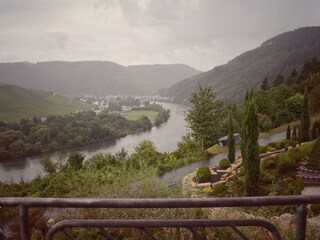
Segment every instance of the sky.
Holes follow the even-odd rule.
[[[199,70],[205,71],[226,63],[241,53],[256,48],[267,39],[284,32],[307,26],[320,26],[320,0],[164,0],[0,0],[0,62],[8,62],[27,61],[32,62],[60,60],[65,61],[73,61],[96,60],[111,61],[123,65],[154,64],[166,64],[181,63],[189,65]]]

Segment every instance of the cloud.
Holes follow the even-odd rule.
[[[23,59],[28,61],[63,60],[105,60],[114,61],[125,65],[151,63],[185,63],[202,70],[207,70],[217,65],[224,63],[243,52],[258,46],[267,39],[283,32],[305,26],[316,25],[320,23],[320,2],[315,0],[306,1],[292,0],[263,0],[259,1],[251,0],[227,0],[223,1],[215,0],[84,0],[75,1],[55,0],[30,0],[26,1],[16,0],[1,0],[0,5],[0,35],[1,39],[0,50],[0,59]]]

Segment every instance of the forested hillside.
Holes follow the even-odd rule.
[[[172,86],[168,89],[160,91],[160,94],[164,96],[173,97],[175,102],[188,103],[188,99],[199,84],[206,86],[211,86],[218,98],[231,100],[233,102],[238,103],[242,102],[245,91],[252,88],[257,90],[266,77],[271,84],[276,80],[278,74],[285,76],[289,75],[293,69],[300,70],[306,61],[315,57],[320,57],[320,27],[305,27],[289,32],[284,33],[270,39],[261,44],[261,46],[253,50],[248,51],[235,58],[224,65],[218,66],[209,71],[184,80]]]

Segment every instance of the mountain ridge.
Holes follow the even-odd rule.
[[[236,103],[242,102],[246,89],[258,89],[260,85],[265,77],[269,78],[269,83],[272,83],[278,74],[288,75],[295,67],[298,71],[302,67],[304,62],[314,57],[320,57],[320,27],[306,27],[280,34],[265,41],[257,48],[247,51],[239,55],[225,64],[215,67],[208,71],[174,84],[169,88],[160,90],[159,94],[163,96],[172,97],[175,102],[183,103],[187,103],[188,99],[199,84],[212,87],[217,97],[221,99],[226,99]]]
[[[107,61],[48,61],[33,63],[26,62],[8,63],[0,63],[0,81],[11,84],[13,84],[27,88],[38,88],[49,91],[52,91],[71,96],[90,95],[102,96],[109,95],[148,95],[153,94],[161,88],[170,86],[174,83],[183,79],[186,77],[198,74],[200,71],[186,65],[150,65],[124,66],[113,62]],[[143,69],[149,73],[145,74],[138,69]],[[163,77],[159,73],[160,68],[163,73]],[[154,76],[154,79],[150,79],[150,76]],[[164,81],[161,77],[166,79]]]

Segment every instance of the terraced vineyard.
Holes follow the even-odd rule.
[[[84,110],[91,109],[92,105],[81,101],[64,96],[56,94],[51,92],[47,92],[42,90],[33,90],[27,89],[13,85],[0,85],[0,120],[5,121],[18,121],[22,118],[31,118],[35,116],[42,117],[49,115],[61,115],[73,112],[80,110]]]

